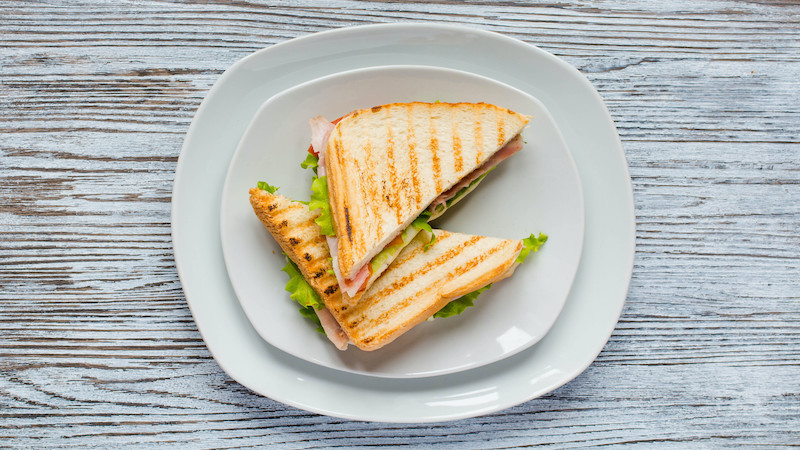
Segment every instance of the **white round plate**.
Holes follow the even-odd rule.
[[[440,375],[485,365],[524,350],[542,338],[555,321],[564,304],[579,263],[584,229],[583,202],[579,176],[562,136],[544,105],[528,94],[488,78],[451,69],[423,66],[386,66],[342,72],[305,83],[273,96],[260,108],[244,134],[228,170],[222,196],[220,219],[222,246],[229,277],[240,302],[252,325],[267,342],[301,359],[339,370],[384,377],[415,377]],[[248,200],[248,190],[261,180],[280,187],[280,193],[297,200],[309,199],[312,172],[300,168],[310,141],[309,118],[321,115],[333,120],[355,109],[396,102],[425,101],[489,102],[535,117],[522,135],[526,142],[522,151],[497,167],[481,184],[479,188],[433,225],[439,228],[473,234],[519,239],[541,231],[549,235],[548,242],[508,279],[496,284],[460,316],[422,323],[386,347],[369,353],[352,346],[342,353],[317,331],[314,324],[299,314],[297,305],[283,288],[288,278],[280,269],[286,263],[279,247],[256,217]]]
[[[623,307],[632,271],[635,234],[632,191],[626,162],[612,119],[592,84],[572,66],[541,49],[499,34],[456,26],[425,24],[389,24],[340,29],[288,41],[257,52],[237,62],[222,75],[201,104],[188,131],[177,167],[173,190],[172,229],[176,265],[190,309],[209,350],[221,367],[234,379],[254,392],[305,410],[344,418],[398,422],[431,422],[482,415],[510,407],[549,392],[576,377],[595,359],[611,334]],[[391,64],[433,65],[477,73],[508,84],[537,97],[550,111],[574,157],[582,181],[586,224],[581,262],[565,306],[549,333],[536,345],[493,364],[445,376],[408,379],[391,379],[359,375],[326,368],[298,359],[266,343],[249,322],[229,282],[221,250],[219,220],[222,186],[235,148],[259,107],[270,97],[300,83],[347,70]]]

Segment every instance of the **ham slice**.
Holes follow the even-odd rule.
[[[456,184],[448,190],[443,193],[433,201],[429,207],[429,211],[434,212],[436,207],[444,204],[464,188],[468,186],[475,180],[486,173],[502,161],[517,152],[523,148],[523,143],[521,135],[516,135],[481,166],[463,178]]]
[[[332,315],[329,310],[324,308],[315,311],[320,321],[322,327],[329,340],[340,350],[345,350],[349,343],[349,339],[339,324]]]
[[[334,236],[326,236],[327,241],[332,258],[332,263],[333,269],[341,290],[346,293],[351,297],[355,296],[364,286],[370,275],[369,267],[368,263],[361,267],[353,279],[344,279],[340,271],[338,260],[338,238]],[[310,120],[310,124],[312,129],[312,149],[319,159],[317,170],[318,176],[322,177],[326,175],[326,169],[325,165],[326,155],[325,151],[330,134],[335,128],[335,124],[328,121],[320,115]]]
[[[310,119],[310,124],[312,131],[311,143],[313,152],[320,157],[320,165],[321,167],[324,163],[323,153],[331,132],[335,129],[335,125],[321,116]]]

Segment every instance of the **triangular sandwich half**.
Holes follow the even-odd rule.
[[[363,350],[375,350],[387,344],[447,306],[454,306],[463,296],[480,291],[490,284],[511,275],[517,266],[531,250],[535,250],[546,238],[519,240],[500,239],[434,230],[436,241],[426,250],[429,239],[425,230],[402,250],[396,259],[354,306],[343,298],[337,281],[333,274],[328,248],[315,220],[318,214],[310,211],[306,205],[255,187],[250,190],[250,200],[256,214],[276,240],[324,305],[322,309],[316,310],[325,333],[338,348],[343,349],[350,343]]]
[[[480,103],[416,103],[390,104],[354,111],[333,124],[320,118],[312,119],[312,144],[319,154],[319,179],[325,179],[330,217],[325,207],[318,223],[330,223],[330,228],[322,231],[332,237],[328,241],[338,279],[348,301],[355,302],[388,265],[423,227],[472,190],[489,171],[501,161],[522,148],[521,132],[531,118],[495,105]],[[384,252],[392,247],[395,252]]]

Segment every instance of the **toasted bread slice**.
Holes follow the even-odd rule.
[[[353,343],[363,350],[373,350],[384,346],[415,326],[429,318],[452,300],[511,275],[517,266],[516,259],[522,248],[521,241],[452,233],[442,230],[433,230],[437,240],[427,251],[423,249],[428,241],[423,231],[409,244],[381,277],[373,284],[355,307],[331,311]]]
[[[339,121],[327,141],[326,151],[328,192],[336,234],[339,239],[338,250],[339,267],[343,276],[349,279],[401,232],[440,195],[483,164],[495,153],[521,132],[528,122],[530,117],[491,104],[451,103],[418,103],[392,104],[355,111]]]
[[[305,205],[259,189],[250,189],[250,200],[256,214],[316,292],[352,343],[362,350],[375,350],[389,343],[416,325],[430,317],[450,301],[512,274],[517,265],[515,261],[522,248],[522,241],[484,237],[434,230],[436,241],[426,252],[424,248],[430,237],[423,232],[410,242],[383,274],[367,291],[358,303],[353,305],[343,299],[332,269],[328,248],[314,219],[316,215]]]

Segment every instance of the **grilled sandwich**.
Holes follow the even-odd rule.
[[[531,118],[501,107],[480,103],[421,103],[392,104],[354,111],[333,124],[321,118],[312,119],[312,147],[319,155],[319,179],[315,179],[317,195],[325,188],[328,202],[313,202],[312,208],[319,207],[321,214],[317,221],[327,236],[335,272],[345,299],[351,303],[356,302],[417,234],[430,228],[427,224],[465,196],[501,161],[522,148],[521,132]]]
[[[423,231],[406,246],[383,274],[363,295],[360,301],[354,305],[344,299],[335,276],[327,245],[315,220],[319,212],[312,212],[307,205],[267,191],[255,188],[250,190],[250,202],[257,216],[273,236],[325,306],[315,311],[328,338],[341,350],[350,343],[363,350],[374,350],[382,347],[441,310],[453,300],[477,291],[512,274],[517,266],[529,252],[543,242],[541,238],[532,245],[528,240],[511,240],[477,236],[433,230],[436,241],[426,250],[429,240],[428,231]]]

